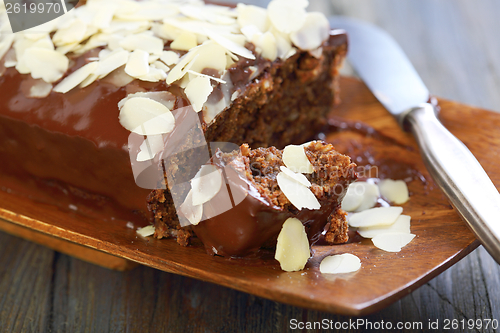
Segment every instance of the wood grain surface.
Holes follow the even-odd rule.
[[[271,250],[258,259],[229,260],[219,257],[208,256],[200,243],[186,248],[179,246],[173,239],[161,240],[140,237],[121,220],[104,222],[72,212],[70,213],[48,204],[42,204],[11,193],[0,192],[0,216],[20,226],[24,231],[16,234],[25,236],[28,228],[51,235],[37,239],[43,244],[55,244],[54,248],[103,266],[116,264],[103,256],[103,252],[89,253],[86,248],[78,249],[71,243],[65,248],[60,244],[63,239],[165,271],[205,280],[285,303],[342,314],[357,315],[374,312],[388,305],[438,274],[477,247],[478,243],[429,176],[424,166],[412,137],[399,129],[397,123],[382,107],[363,83],[356,79],[342,78],[342,105],[335,109],[332,120],[349,126],[336,125],[325,139],[334,144],[340,152],[347,153],[357,162],[360,175],[370,165],[370,177],[380,178],[407,179],[411,198],[403,205],[404,213],[412,217],[412,231],[417,237],[399,253],[390,253],[376,249],[371,241],[352,234],[349,243],[335,246],[313,246],[314,256],[302,272],[282,272]],[[483,164],[495,183],[500,185],[500,173],[494,168],[500,157],[490,155],[490,147],[500,147],[500,134],[478,138],[470,128],[477,130],[482,126],[489,132],[500,126],[500,114],[469,107],[444,100],[440,102],[443,120],[464,141]],[[330,276],[319,274],[319,264],[326,255],[352,253],[362,259],[362,269],[354,274]],[[466,126],[477,118],[482,119],[482,123]],[[370,126],[363,130],[362,123]],[[34,235],[27,235],[31,241]]]
[[[240,331],[257,332],[280,332],[290,330],[290,320],[308,321],[357,319],[289,306],[196,280],[141,267],[126,273],[113,272],[81,261],[0,232],[0,331],[165,331],[228,332]],[[470,1],[466,0],[365,0],[311,1],[311,8],[329,13],[343,14],[365,19],[380,25],[394,35],[407,53],[433,94],[500,112],[500,39],[496,38],[496,32],[500,30],[499,3],[493,0]],[[415,321],[424,322],[448,319],[500,319],[500,268],[481,247],[451,268],[396,303],[372,315],[360,318],[372,321],[410,322]],[[471,330],[460,328],[454,331],[495,331],[491,328]],[[486,137],[489,133],[472,133]],[[492,146],[491,154],[499,154]]]

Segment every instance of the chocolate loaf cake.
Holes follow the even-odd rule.
[[[92,0],[43,26],[13,35],[4,8],[0,6],[0,131],[0,159],[1,189],[10,191],[17,186],[14,181],[42,192],[58,193],[69,198],[59,205],[64,209],[90,207],[88,211],[111,210],[111,217],[144,225],[152,218],[145,197],[165,199],[162,204],[167,211],[168,189],[140,188],[133,164],[145,161],[161,169],[162,147],[146,151],[131,142],[131,135],[162,142],[169,134],[181,129],[180,109],[189,108],[196,112],[206,142],[223,141],[238,144],[247,143],[252,147],[283,146],[287,144],[303,142],[311,138],[323,124],[325,116],[338,100],[338,69],[347,51],[347,38],[343,31],[331,30],[323,14],[306,12],[307,1],[273,0],[267,9],[239,4],[236,8],[204,4],[199,1],[170,1]],[[159,116],[164,121],[153,130],[140,130],[141,125]],[[282,16],[283,8],[293,12],[297,19],[293,23]],[[156,217],[157,237],[173,235],[164,230]],[[179,232],[179,242],[186,238]]]
[[[167,191],[155,191],[149,200],[151,208],[155,214],[156,235],[160,237],[167,235],[176,236],[180,244],[187,245],[193,233],[202,240],[208,253],[226,256],[243,256],[253,253],[262,247],[273,247],[283,224],[290,217],[298,218],[305,226],[310,245],[314,244],[325,231],[325,241],[330,244],[343,243],[347,241],[347,224],[344,213],[340,208],[340,204],[349,184],[356,180],[355,165],[350,158],[335,151],[332,145],[319,141],[314,141],[300,146],[287,146],[283,151],[274,147],[252,149],[246,144],[242,145],[239,150],[228,153],[217,151],[213,156],[208,165],[215,169],[203,177],[212,176],[211,184],[219,184],[202,191],[208,191],[202,205],[194,205],[197,188],[195,182],[191,181],[191,190],[177,213]],[[179,223],[178,215],[181,220],[189,220],[189,222]],[[294,172],[301,169],[307,173]]]

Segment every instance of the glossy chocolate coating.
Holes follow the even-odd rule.
[[[220,160],[216,154],[212,160],[212,164],[224,171],[228,189],[234,198],[246,196],[241,202],[221,214],[213,216],[193,226],[193,230],[202,241],[208,254],[237,257],[246,256],[256,252],[262,247],[270,247],[274,246],[283,224],[289,217],[296,217],[305,225],[310,244],[312,245],[318,240],[326,225],[330,214],[339,206],[340,197],[335,195],[327,200],[320,201],[321,208],[317,210],[304,209],[297,211],[273,205],[268,198],[263,197],[244,173],[236,170],[242,170],[240,161],[234,159],[232,163],[240,163],[240,167],[234,168]],[[219,207],[223,205],[225,189],[223,188],[211,201],[212,205]]]

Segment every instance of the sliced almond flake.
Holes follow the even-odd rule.
[[[341,206],[342,209],[347,212],[352,212],[356,210],[361,204],[363,200],[366,189],[365,186],[366,182],[359,181],[354,183],[350,184],[342,201]]]
[[[208,164],[209,165],[203,165],[191,181],[192,195],[192,204],[196,206],[197,205],[201,205],[209,201],[217,195],[221,188],[223,182],[221,172],[216,166]]]
[[[68,15],[64,15],[60,16],[58,22],[57,21],[56,31],[62,29],[64,29],[68,27],[72,24],[76,17],[74,16],[75,12],[73,11],[68,11],[70,12],[66,13]]]
[[[264,33],[269,29],[270,25],[270,21],[268,17],[266,9],[259,7],[251,5],[240,4],[237,5],[236,10],[238,15],[237,17],[237,21],[243,32],[243,27],[253,25],[259,32]]]
[[[248,69],[251,73],[250,78],[249,76],[249,81],[251,81],[255,78],[260,74],[260,72],[257,66],[249,66]]]
[[[30,47],[44,48],[45,49],[54,50],[55,48],[53,43],[49,36],[44,37],[34,42]]]
[[[109,56],[118,52],[119,51],[123,51],[123,49],[121,48],[118,50],[113,50],[107,49],[105,48],[100,51],[98,55],[99,57],[99,61],[103,61]]]
[[[280,170],[284,173],[289,177],[292,178],[303,185],[310,188],[311,184],[307,178],[302,174],[300,173],[296,173],[292,171],[284,166],[280,166]]]
[[[249,59],[254,60],[255,58],[251,51],[242,46],[237,44],[234,42],[211,30],[205,29],[206,35],[212,40],[216,42],[223,47],[227,49],[231,52],[245,58]]]
[[[123,15],[128,15],[129,13],[133,13],[138,11],[139,10],[140,10],[142,4],[138,2],[134,1],[121,1],[122,5],[118,7],[115,13],[116,18],[117,17],[121,17]]]
[[[27,65],[27,61],[24,57],[24,52],[28,48],[24,46],[26,42],[28,42],[30,47],[33,43],[32,41],[22,40],[17,40],[14,44],[14,50],[16,51],[16,55],[17,63],[15,67],[17,71],[21,74],[28,74],[30,73],[30,69]]]
[[[329,37],[330,27],[329,23],[324,14],[320,13],[307,13],[306,19],[304,23],[299,30],[291,33],[290,37],[295,46],[303,50],[312,50],[316,49],[321,46],[324,41]]]
[[[5,11],[3,15],[4,19],[0,21],[0,33],[10,34],[14,34],[13,33],[7,14],[6,15]],[[4,3],[0,1],[0,4]]]
[[[313,141],[306,142],[302,144],[300,145],[305,148],[309,147],[313,144],[317,143],[317,140],[311,140]]]
[[[275,259],[279,261],[281,269],[285,271],[298,271],[303,270],[311,254],[309,242],[304,226],[301,221],[296,218],[288,218],[283,224],[282,228],[278,236],[275,255]]]
[[[68,53],[72,52],[81,46],[80,45],[79,43],[71,43],[73,44],[68,44],[60,46],[59,45],[56,49],[57,52],[62,54],[65,55]]]
[[[84,37],[87,30],[87,24],[81,20],[76,17],[71,24],[64,28],[58,29],[52,38],[53,42],[58,46],[82,41]]]
[[[372,238],[373,244],[378,248],[387,252],[400,252],[402,248],[411,242],[415,238],[416,234],[400,233],[390,233],[386,234],[380,234]]]
[[[236,23],[236,19],[229,17],[228,17],[221,15],[216,15],[212,17],[211,22],[215,24],[226,25],[233,25]]]
[[[184,31],[178,36],[173,41],[170,46],[172,49],[179,50],[188,51],[193,48],[197,46],[197,38],[195,34],[190,32]]]
[[[134,78],[127,74],[124,69],[125,67],[126,66],[122,66],[120,67],[109,74],[100,81],[105,82],[112,83],[115,87],[119,88],[125,86],[131,82],[134,81]],[[93,75],[92,73],[91,76]]]
[[[15,66],[17,71],[22,74],[29,74],[31,70],[27,65],[27,60],[30,60],[24,57],[25,51],[33,46],[37,41],[30,40],[23,37],[23,35],[16,35],[14,45],[13,47],[15,51],[16,55],[17,63]],[[52,43],[49,37],[49,42],[43,41],[38,43],[40,48],[48,48],[49,44],[52,44]],[[53,50],[53,44],[52,48]]]
[[[318,47],[318,48],[309,51],[309,54],[318,59],[320,59],[323,53],[323,49],[322,47]]]
[[[213,90],[209,77],[199,76],[190,81],[186,87],[184,91],[185,94],[189,100],[194,110],[197,112],[201,111],[204,103],[207,101],[208,97]]]
[[[198,45],[202,44],[208,40],[208,37],[204,35],[197,34],[196,36],[197,38],[197,43]]]
[[[164,105],[170,110],[174,109],[174,105],[176,100],[176,96],[171,93],[167,91],[151,91],[147,92],[139,92],[128,95],[117,104],[120,110],[126,102],[131,99],[137,97],[141,97],[151,99]]]
[[[186,67],[185,72],[189,69],[199,73],[208,68],[217,71],[221,74],[225,71],[226,65],[225,49],[214,41],[208,41],[196,48],[197,54],[195,58],[191,62],[189,68]]]
[[[167,77],[167,73],[161,69],[150,65],[148,74],[141,76],[140,76],[136,78],[142,81],[153,82],[157,82],[165,80]]]
[[[240,93],[239,91],[235,91],[231,96],[231,101],[233,101],[237,99],[239,97]]]
[[[220,15],[223,13],[219,10],[217,10],[217,7],[209,5],[199,6],[193,5],[184,5],[179,8],[180,12],[187,17],[200,21],[204,21],[217,24],[226,25],[234,24],[236,21],[235,19],[226,15]]]
[[[269,18],[275,28],[284,33],[291,33],[298,30],[304,23],[306,19],[306,13],[305,9],[308,5],[308,0],[274,0],[269,3],[267,10]]]
[[[155,231],[155,227],[151,225],[145,227],[137,229],[136,233],[143,237],[149,237],[153,235],[154,235]]]
[[[98,9],[95,14],[92,21],[92,25],[96,27],[97,28],[101,29],[109,27],[113,18],[114,14],[117,9],[117,4],[110,2],[101,2]]]
[[[362,237],[367,238],[372,238],[380,234],[397,233],[405,233],[409,234],[411,233],[410,229],[410,225],[411,217],[407,215],[400,215],[392,225],[388,226],[375,227],[367,228],[358,228],[357,231]]]
[[[289,177],[285,173],[281,172],[277,176],[277,181],[280,188],[283,193],[286,197],[296,208],[300,210],[303,208],[312,209],[320,209],[321,207],[317,199],[311,191],[305,186],[294,179]]]
[[[192,78],[188,75],[184,75],[184,76],[181,80],[177,81],[177,84],[180,88],[185,89],[189,83],[191,79]]]
[[[149,64],[153,64],[155,62],[159,59],[160,59],[160,55],[156,55],[156,54],[154,55],[149,55],[148,58],[148,62]]]
[[[170,66],[178,63],[180,58],[178,54],[176,52],[172,51],[163,51],[160,57],[160,60],[163,61],[166,65]]]
[[[82,88],[84,88],[90,85],[94,82],[96,81],[99,76],[94,73],[92,73],[81,83],[79,87]]]
[[[206,123],[209,124],[211,123],[213,119],[229,105],[223,97],[222,99],[215,103],[210,103],[209,99],[204,105],[203,114],[203,118]]]
[[[3,64],[5,68],[9,68],[14,67],[17,65],[17,61],[16,54],[14,49],[10,49],[5,55],[4,60],[4,64]]]
[[[127,63],[125,67],[125,72],[129,75],[133,77],[138,77],[146,75],[149,73],[149,60],[148,62],[149,53],[140,49],[137,49],[131,53],[128,59]]]
[[[203,205],[193,205],[192,200],[192,196],[193,190],[190,190],[187,195],[185,200],[182,205],[181,203],[180,210],[181,212],[191,224],[196,225],[201,221],[203,213]]]
[[[289,145],[284,148],[282,158],[284,163],[286,167],[295,172],[306,173],[313,173],[314,169],[305,152],[304,147],[296,145]]]
[[[145,20],[154,21],[161,20],[167,17],[173,16],[179,14],[178,4],[174,3],[158,2],[148,1],[150,2],[139,2],[140,5],[134,9],[130,8],[125,8],[125,10],[117,10],[116,16],[121,19],[131,21]]]
[[[139,2],[131,1],[121,1],[122,5],[118,7],[115,13],[115,17],[119,18],[125,15],[129,15],[130,13],[134,13],[140,10],[143,4]]]
[[[87,24],[92,24],[94,18],[99,10],[99,4],[94,1],[88,1],[85,6],[81,6],[72,10],[73,13],[75,17],[81,20]]]
[[[222,80],[222,79],[207,75],[196,72],[192,70],[187,70],[187,73],[193,74],[193,75],[201,77],[205,77],[220,83],[225,84],[226,84],[226,81]]]
[[[166,73],[168,73],[170,70],[170,68],[162,62],[160,61],[155,61],[152,65],[152,67],[159,68],[157,69],[161,69]]]
[[[239,33],[239,30],[236,24],[234,25],[220,25],[214,24],[207,22],[194,20],[189,18],[176,18],[174,19],[165,19],[164,22],[179,29],[183,31],[187,31],[192,32],[198,35],[208,36],[206,32],[207,29],[215,32],[219,34],[224,34]]]
[[[88,25],[86,30],[84,36],[80,42],[83,41],[87,40],[89,38],[99,32],[99,29],[93,26],[90,26]]]
[[[407,185],[403,180],[384,179],[379,182],[378,186],[380,190],[381,195],[393,203],[398,204],[403,204],[407,202],[409,198],[409,193]]]
[[[181,58],[177,64],[169,73],[166,80],[166,84],[171,84],[176,81],[183,78],[186,73],[194,63],[192,60],[196,59],[200,45],[190,51]]]
[[[141,97],[134,97],[128,99],[121,105],[119,117],[120,124],[128,130],[141,135],[152,135],[165,134],[171,132],[175,125],[175,119],[171,111],[163,104],[149,98]]]
[[[15,35],[13,34],[0,34],[0,59],[2,59],[7,52],[8,52],[11,47],[14,40]]]
[[[68,58],[53,50],[48,49],[31,47],[25,51],[23,57],[30,60],[25,63],[30,72],[32,77],[36,79],[40,78],[49,83],[54,82],[60,79],[68,69],[69,63]]]
[[[235,62],[228,53],[227,55],[226,53],[226,69],[229,69]]]
[[[388,226],[393,224],[401,214],[403,210],[401,207],[379,207],[370,209],[357,213],[355,213],[349,217],[349,225],[353,227],[369,227]]]
[[[244,35],[240,34],[225,33],[220,35],[222,36],[243,47],[244,47],[247,42],[246,38]]]
[[[289,34],[286,34],[279,31],[276,28],[272,27],[269,32],[271,32],[274,36],[276,40],[277,52],[277,56],[282,59],[285,59],[285,56],[293,49]]]
[[[65,93],[71,90],[80,84],[91,74],[98,68],[98,62],[90,62],[69,75],[60,82],[54,89],[54,92]]]
[[[349,273],[357,271],[361,268],[361,263],[360,259],[356,256],[352,254],[348,253],[338,255],[328,256],[323,259],[320,264],[320,272],[324,274],[340,274]]]
[[[123,49],[120,44],[122,41],[124,37],[123,35],[119,34],[113,34],[107,43],[108,49],[112,51],[121,50]]]
[[[107,55],[103,60],[99,61],[99,65],[95,72],[96,75],[100,78],[104,77],[113,71],[127,63],[129,56],[129,52],[124,50],[118,50],[111,53]]]
[[[137,49],[143,50],[151,54],[161,54],[163,50],[164,46],[164,42],[160,38],[143,33],[140,34],[130,35],[125,38],[118,44],[126,50],[133,51]]]
[[[273,61],[277,58],[278,54],[276,39],[272,33],[271,32],[267,32],[262,35],[255,38],[255,45],[261,49],[261,56],[266,59]]]
[[[173,40],[179,36],[184,30],[181,29],[168,23],[158,24],[160,23],[153,23],[152,28],[153,31],[155,35],[165,40]]]
[[[153,159],[157,154],[163,150],[164,146],[163,135],[148,135],[139,148],[140,150],[136,158],[137,162],[141,162]]]
[[[286,60],[287,59],[291,57],[297,53],[297,49],[293,48],[290,49],[290,50],[282,59]]]
[[[19,59],[23,54],[25,50],[31,46],[36,42],[36,40],[32,40],[25,38],[24,37],[24,36],[20,34],[20,35],[15,34],[14,37],[14,43],[13,47],[16,52],[16,55]]]
[[[101,33],[99,33],[90,37],[90,38],[84,45],[80,44],[79,43],[79,47],[75,48],[74,51],[77,54],[82,54],[88,51],[98,47],[104,46],[108,44],[108,40],[112,37],[110,35]]]
[[[357,193],[362,193],[362,199],[359,206],[354,210],[357,212],[363,211],[372,208],[376,205],[377,201],[380,196],[380,192],[378,186],[374,184],[366,182],[359,182],[356,188]]]
[[[223,16],[231,17],[236,19],[238,15],[235,9],[236,8],[228,7],[230,6],[212,4],[208,4],[208,7],[209,5],[211,11],[220,15],[225,15]],[[194,3],[198,2],[195,0],[193,0]]]
[[[150,27],[150,22],[146,21],[125,21],[117,19],[114,19],[107,28],[102,28],[102,32],[106,34],[113,34],[124,31],[126,34],[133,33],[139,33],[146,30]]]
[[[242,34],[246,37],[247,41],[251,42],[255,39],[253,38],[257,38],[263,34],[258,28],[258,27],[252,24],[244,26],[241,29]]]

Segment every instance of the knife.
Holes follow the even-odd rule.
[[[413,133],[428,171],[460,215],[493,258],[500,264],[500,194],[482,167],[467,147],[447,130],[439,121],[435,107],[428,103],[430,95],[428,90],[404,53],[395,40],[383,30],[371,24],[354,19],[334,16],[329,19],[331,27],[346,29],[349,39],[348,60],[375,96],[396,119],[404,130]]]

